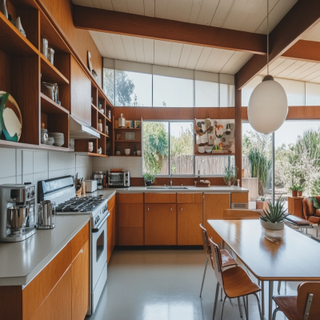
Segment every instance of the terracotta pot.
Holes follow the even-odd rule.
[[[302,191],[298,191],[297,194],[297,196],[302,196]]]
[[[298,191],[296,190],[292,190],[292,197],[297,197],[297,195]]]
[[[268,209],[268,202],[266,201],[261,201],[257,200],[256,203],[256,209],[260,209],[264,210]]]

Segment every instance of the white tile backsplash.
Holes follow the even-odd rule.
[[[36,183],[41,180],[67,175],[74,175],[77,171],[80,177],[86,179],[90,179],[92,172],[92,158],[85,156],[81,156],[71,152],[60,152],[40,150],[29,150],[9,148],[0,148],[0,184],[13,183],[23,183],[27,182]]]

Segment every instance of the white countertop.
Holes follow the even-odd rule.
[[[61,250],[85,225],[90,219],[90,215],[58,215],[56,218],[56,228],[49,230],[39,230],[32,236],[25,241],[12,243],[0,243],[0,286],[26,285],[58,254]]]
[[[188,188],[186,189],[158,189],[154,187],[159,187],[156,185],[152,187],[154,188],[147,189],[147,187],[143,186],[124,188],[118,188],[110,189],[112,188],[101,190],[102,191],[106,191],[115,190],[117,194],[118,193],[142,193],[140,192],[149,193],[159,193],[163,192],[168,193],[198,193],[196,192],[204,193],[202,192],[209,193],[227,193],[238,192],[242,193],[248,192],[248,189],[240,187],[217,186],[205,187],[185,186]]]

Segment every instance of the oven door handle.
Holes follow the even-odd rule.
[[[108,214],[106,216],[97,227],[92,229],[92,233],[97,233],[100,229],[102,225],[103,225],[110,215],[110,212],[108,212]]]

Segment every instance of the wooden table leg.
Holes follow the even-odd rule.
[[[261,281],[261,303],[260,301],[261,305],[261,307],[263,318],[265,315],[265,305],[264,301],[265,297],[264,286],[264,281]]]
[[[273,281],[269,281],[269,298],[268,305],[269,303],[268,318],[270,320],[272,320],[272,308],[273,302],[272,304],[273,300],[272,301],[273,293],[273,283],[274,285]]]

